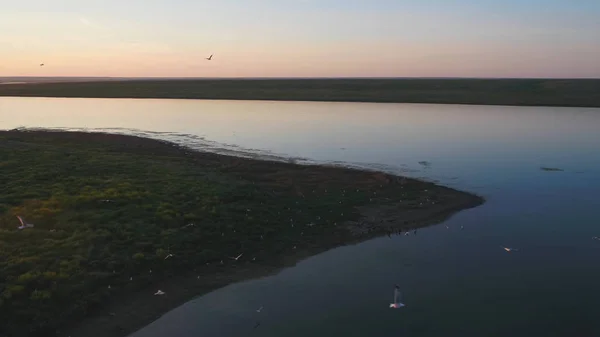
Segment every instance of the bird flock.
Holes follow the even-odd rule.
[[[396,309],[405,307],[405,304],[401,302],[401,294],[399,285],[395,285],[394,290],[393,302],[389,304],[389,308]],[[409,229],[404,232],[400,229],[392,231],[388,230],[387,234],[391,239],[391,235],[394,234],[409,236],[410,234],[417,235],[417,229]],[[17,227],[19,230],[23,230],[34,227],[34,225],[25,221],[22,216],[18,215],[17,217],[20,223],[21,224]],[[509,253],[518,252],[519,248],[500,246],[505,252]],[[244,256],[243,252],[234,257],[229,256],[229,259],[237,262]],[[158,289],[154,294],[154,296],[162,296],[167,295],[165,291]],[[167,260],[176,256],[169,252],[163,259]],[[318,225],[314,222],[309,222],[304,226],[311,227]],[[261,313],[264,308],[265,307],[261,306],[255,310],[257,314]],[[252,329],[258,328],[262,324],[258,320]],[[190,223],[182,227],[187,228],[195,226],[195,223]],[[294,228],[294,220],[290,218],[290,226]],[[593,240],[600,241],[600,237],[594,235]],[[213,57],[212,53],[206,60],[211,61]],[[443,225],[447,229],[451,229],[447,224]],[[247,214],[251,212],[251,209],[246,209]],[[103,200],[103,202],[112,202],[112,200]],[[464,226],[460,225],[460,230],[464,230]],[[223,265],[225,261],[221,260],[219,264]],[[250,260],[255,261],[257,257],[254,257]],[[304,198],[306,197],[300,192],[301,197]],[[130,277],[129,281],[133,281],[133,277]],[[107,289],[111,289],[111,285],[108,285]],[[260,239],[263,240],[263,235],[260,235]],[[428,202],[436,203],[427,199]],[[372,195],[376,197],[376,192]],[[317,221],[322,219],[317,217]],[[148,273],[152,273],[151,268]],[[200,280],[200,275],[196,277]],[[374,199],[371,198],[368,200],[372,201]],[[222,233],[220,234],[223,236],[226,234]],[[44,66],[43,62],[40,66]],[[328,193],[326,189],[324,193]],[[296,249],[295,245],[292,249]],[[345,189],[342,194],[345,194]],[[111,315],[115,315],[112,312]]]

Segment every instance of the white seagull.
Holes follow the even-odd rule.
[[[210,60],[208,61],[212,60],[213,54],[212,54],[207,58],[205,59],[208,60]]]
[[[231,257],[230,258],[237,261],[239,260],[239,258],[244,254],[242,253],[240,254],[236,257],[235,258]]]
[[[166,293],[160,290],[159,290],[155,293],[153,294],[156,295],[163,295]]]
[[[262,306],[255,311],[259,313],[260,313],[263,308],[263,306]]]
[[[35,226],[32,224],[26,223],[21,216],[17,216],[17,217],[22,225],[17,228],[21,230],[27,228],[31,228]]]
[[[505,251],[510,252],[515,251],[515,252],[519,250],[515,248],[513,248],[505,247],[501,246]]]
[[[391,303],[389,307],[392,308],[400,308],[405,306],[404,304],[400,302],[401,292],[400,294],[399,286],[397,285],[395,285],[394,294],[394,299],[393,303]]]
[[[168,254],[164,259],[166,260],[167,259],[174,256],[173,254]]]

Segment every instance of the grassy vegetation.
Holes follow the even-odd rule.
[[[404,199],[404,209],[420,208],[425,199],[443,204],[445,198],[436,196],[435,185],[411,180],[399,183],[397,178],[379,173],[333,168],[295,165],[244,159],[205,153],[194,153],[167,143],[134,137],[102,134],[0,131],[0,296],[0,335],[17,336],[53,336],[57,329],[91,314],[108,300],[193,268],[206,275],[233,265],[281,265],[286,254],[316,246],[332,246],[352,239],[342,222],[359,218],[357,206],[388,200]],[[34,224],[34,228],[18,230],[17,214]],[[233,261],[229,256],[245,253],[239,261]],[[423,192],[425,184],[430,187],[428,192]]]
[[[208,79],[206,80],[123,80],[77,83],[45,83],[4,85],[0,86],[0,96],[86,97],[123,98],[239,99],[252,100],[340,101],[359,102],[387,102],[510,105],[594,107],[600,107],[600,79],[269,79],[265,80],[251,79]]]

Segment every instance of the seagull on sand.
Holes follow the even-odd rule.
[[[205,59],[208,60],[210,60],[208,61],[212,60],[213,54],[212,54],[207,58]]]
[[[505,251],[510,252],[515,251],[515,252],[519,250],[515,248],[510,248],[501,246]]]
[[[155,293],[153,294],[156,295],[163,295],[166,293],[160,290],[159,290]]]
[[[27,228],[31,228],[35,226],[32,224],[26,223],[22,217],[21,216],[17,216],[21,224],[22,225],[17,228],[21,230]]]
[[[395,285],[394,294],[394,299],[393,303],[391,303],[389,307],[392,308],[400,308],[405,306],[404,304],[400,302],[401,293],[398,285]]]
[[[240,260],[238,259],[244,254],[242,253],[240,254],[236,257],[235,258],[231,257],[230,258],[236,261]]]

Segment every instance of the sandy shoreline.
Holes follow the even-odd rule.
[[[324,198],[316,191],[311,189],[325,181],[334,180],[343,186],[375,186],[384,190],[400,192],[405,188],[415,192],[407,200],[391,197],[373,197],[371,201],[354,207],[357,216],[336,225],[335,230],[298,241],[298,248],[254,262],[249,259],[233,263],[190,266],[186,272],[174,270],[154,279],[133,291],[121,291],[93,310],[83,319],[68,325],[56,333],[57,336],[86,337],[122,337],[134,332],[155,320],[168,311],[198,296],[234,282],[271,275],[308,257],[339,246],[356,243],[367,239],[401,230],[415,229],[443,221],[456,212],[481,205],[484,201],[481,197],[431,183],[387,174],[326,166],[304,165],[248,159],[194,151],[166,142],[130,136],[73,132],[31,132],[9,131],[0,132],[0,136],[7,136],[10,140],[0,144],[8,148],[22,146],[19,142],[32,139],[47,146],[53,142],[85,142],[89,144],[119,144],[110,151],[138,153],[153,157],[168,154],[170,158],[181,157],[185,162],[202,168],[217,165],[230,174],[243,177],[248,181],[259,184],[265,179],[265,172],[274,173],[280,183],[287,181],[296,198]],[[151,295],[159,288],[167,294],[161,297]]]

